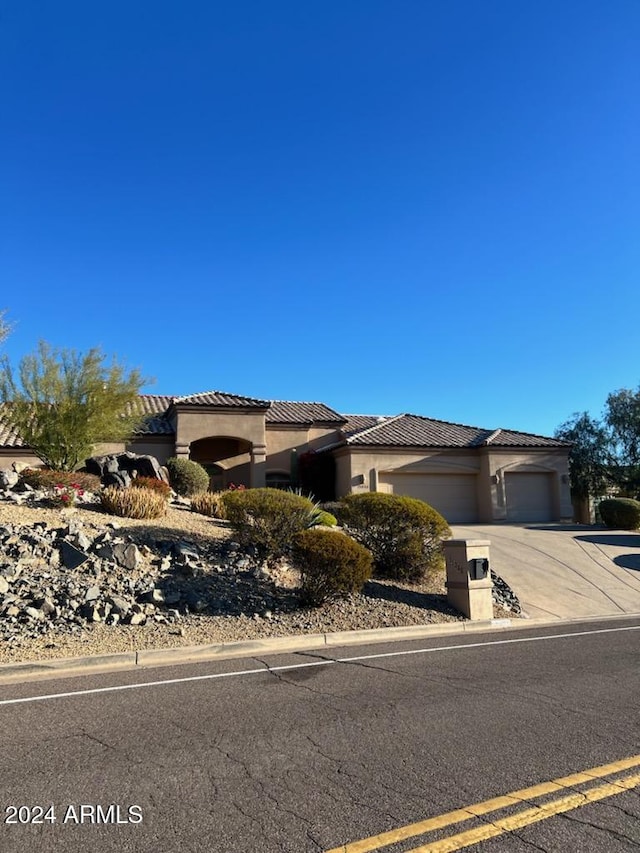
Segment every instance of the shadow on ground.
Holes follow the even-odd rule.
[[[640,534],[632,533],[623,534],[610,532],[612,533],[606,533],[578,536],[575,539],[598,545],[606,545],[624,548],[635,548],[639,550],[635,553],[619,555],[611,558],[613,563],[619,567],[636,571],[640,571]]]
[[[425,593],[412,590],[386,583],[370,580],[365,585],[363,593],[371,598],[401,603],[417,608],[436,611],[443,614],[455,616],[459,618],[463,618],[460,613],[449,605],[446,594]]]

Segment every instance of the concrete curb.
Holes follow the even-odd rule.
[[[304,635],[295,635],[186,647],[161,648],[120,653],[7,664],[0,664],[0,681],[26,681],[39,676],[85,675],[95,673],[168,665],[172,665],[264,655],[316,650],[344,646],[403,641],[458,634],[487,632],[493,630],[526,630],[531,628],[576,625],[584,623],[618,621],[622,619],[640,619],[640,612],[618,615],[583,617],[568,620],[550,619],[496,619],[473,622],[454,622]]]

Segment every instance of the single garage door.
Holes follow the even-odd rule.
[[[412,474],[390,473],[381,476],[380,481],[392,485],[393,493],[417,498],[431,505],[450,523],[478,522],[477,487],[477,475],[471,474]]]
[[[515,522],[548,522],[554,519],[552,495],[552,474],[524,472],[505,473],[507,513],[507,520]]]

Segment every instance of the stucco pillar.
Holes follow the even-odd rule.
[[[250,484],[252,488],[264,487],[266,483],[266,445],[262,444],[253,444],[251,452],[250,469]]]
[[[489,564],[489,540],[457,540],[444,541],[447,579],[446,583],[448,603],[472,620],[489,620],[493,619],[492,583]]]
[[[177,458],[184,458],[189,459],[190,448],[190,444],[180,444],[176,443],[175,448],[175,454]]]

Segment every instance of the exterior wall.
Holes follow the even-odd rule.
[[[394,471],[410,473],[480,473],[480,467],[477,453],[462,450],[457,452],[435,450],[431,451],[398,449],[358,449],[350,448],[351,463],[349,481],[340,480],[338,494],[340,496],[353,492],[372,491],[392,491],[388,485],[380,481],[379,474],[385,471]]]
[[[569,482],[568,451],[553,448],[501,449],[483,448],[482,452],[486,457],[485,466],[490,478],[490,492],[491,514],[486,521],[505,521],[507,516],[505,474],[509,472],[546,472],[552,474],[552,509],[554,520],[572,520],[573,516]]]
[[[178,415],[176,423],[176,453],[186,454],[191,443],[200,439],[212,437],[230,437],[244,439],[253,445],[264,446],[266,442],[264,412],[260,410],[256,412],[243,410],[237,411],[204,409],[184,410],[178,409]]]
[[[342,439],[342,435],[340,431],[334,427],[314,427],[309,429],[308,436],[309,449],[320,450],[324,447],[333,444]]]
[[[146,437],[129,442],[126,446],[126,450],[142,455],[150,455],[156,458],[160,465],[165,465],[167,460],[171,457],[175,456],[175,445],[172,436],[157,437],[159,438]]]
[[[11,469],[13,463],[16,462],[34,468],[43,467],[43,462],[29,451],[21,451],[20,448],[6,448],[0,450],[0,470]]]
[[[341,436],[335,428],[308,428],[295,425],[290,426],[278,425],[266,427],[266,439],[267,449],[266,472],[284,472],[291,473],[291,462],[293,449],[299,454],[311,449],[319,451],[323,447],[336,442]]]
[[[266,432],[267,455],[266,472],[285,472],[291,475],[291,461],[292,451],[296,450],[299,454],[308,449],[309,441],[309,430],[298,426],[292,428],[278,425],[277,427],[267,427]]]
[[[149,437],[142,440],[135,440],[125,445],[121,442],[103,443],[96,445],[93,455],[104,455],[128,451],[143,455],[151,455],[157,458],[160,464],[164,465],[167,459],[174,454],[175,448],[171,437],[163,437],[160,441]],[[0,449],[0,469],[10,468],[15,461],[34,468],[43,467],[42,461],[30,451],[22,451],[18,448]]]
[[[336,466],[336,499],[351,493],[352,489],[352,481],[351,468],[352,456],[349,448],[344,448],[335,452],[334,455]]]

